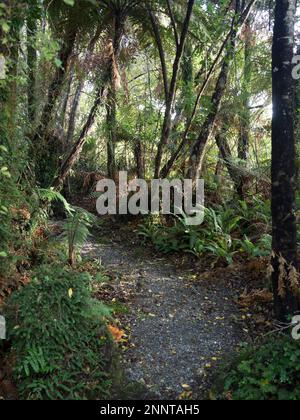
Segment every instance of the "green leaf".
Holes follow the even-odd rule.
[[[10,27],[7,22],[2,22],[1,25],[3,32],[8,33],[10,31]]]
[[[55,59],[55,65],[59,68],[63,67],[62,66],[62,61],[60,59],[56,58]]]
[[[63,0],[65,4],[69,5],[70,6],[74,6],[75,2],[75,0]]]
[[[4,176],[8,178],[11,178],[11,175],[7,167],[5,166],[3,167],[2,167],[0,171],[2,174]]]

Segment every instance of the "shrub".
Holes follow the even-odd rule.
[[[112,345],[106,329],[106,320],[110,315],[109,310],[101,303],[91,298],[91,277],[85,273],[78,273],[59,266],[46,266],[40,268],[29,285],[14,293],[7,302],[6,309],[8,324],[8,337],[12,343],[12,351],[15,359],[14,374],[19,387],[21,398],[32,399],[83,399],[104,398],[108,396],[110,384],[107,371],[107,365],[109,357],[105,355]]]
[[[247,346],[242,350],[232,364],[226,366],[220,376],[218,386],[218,395],[220,399],[246,400],[300,400],[300,342],[293,341],[291,337],[280,336],[268,340],[259,346]]]

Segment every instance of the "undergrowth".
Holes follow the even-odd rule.
[[[294,340],[289,336],[275,336],[255,346],[248,345],[242,349],[232,362],[223,367],[216,383],[215,391],[217,399],[238,400],[300,400],[300,342]]]
[[[164,253],[181,252],[186,252],[191,253],[197,257],[205,255],[211,255],[218,259],[224,259],[229,265],[233,262],[235,255],[239,254],[249,259],[254,258],[267,256],[271,254],[271,237],[269,233],[270,210],[269,203],[256,200],[254,206],[249,206],[245,201],[240,201],[237,205],[225,206],[219,206],[215,208],[206,208],[204,223],[198,226],[191,226],[186,223],[186,218],[177,216],[173,218],[173,223],[165,225],[161,223],[155,223],[152,219],[148,219],[146,223],[142,224],[139,229],[139,235],[151,241],[157,250]]]
[[[89,274],[77,272],[58,266],[43,266],[38,269],[29,285],[12,294],[6,304],[6,314],[8,322],[8,338],[12,344],[11,352],[15,361],[14,370],[15,379],[22,399],[101,399],[108,398],[111,385],[109,371],[109,364],[112,357],[113,345],[106,326],[107,321],[110,317],[110,310],[100,302],[92,299],[92,279]]]

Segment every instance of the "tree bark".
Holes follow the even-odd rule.
[[[297,257],[297,237],[295,211],[295,152],[293,100],[294,96],[294,82],[292,78],[292,62],[294,42],[294,29],[296,6],[296,0],[276,0],[272,58],[273,100],[272,141],[272,210],[273,232],[273,256],[272,260],[273,272],[272,276],[276,317],[281,321],[288,322],[290,317],[299,309],[297,299],[297,292],[299,288]]]

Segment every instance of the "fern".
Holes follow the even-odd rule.
[[[29,285],[12,294],[8,300],[5,309],[8,326],[8,338],[12,343],[11,351],[15,361],[13,370],[20,394],[20,398],[24,399],[43,400],[48,399],[55,400],[107,398],[110,384],[108,372],[111,353],[106,353],[113,347],[106,325],[111,319],[111,311],[101,302],[92,298],[91,294],[94,280],[88,273],[80,273],[59,265],[40,266],[35,272]]]
[[[65,211],[69,214],[73,213],[72,212],[72,208],[65,198],[63,197],[61,193],[58,192],[53,189],[44,189],[40,188],[37,192],[41,201],[46,201],[44,202],[51,203],[57,201],[61,202],[63,204]]]
[[[64,226],[64,236],[68,242],[69,256],[69,263],[72,267],[76,261],[76,255],[81,249],[90,234],[90,230],[96,221],[96,217],[90,213],[83,209],[79,208],[74,208],[72,212],[68,216],[67,220]]]

